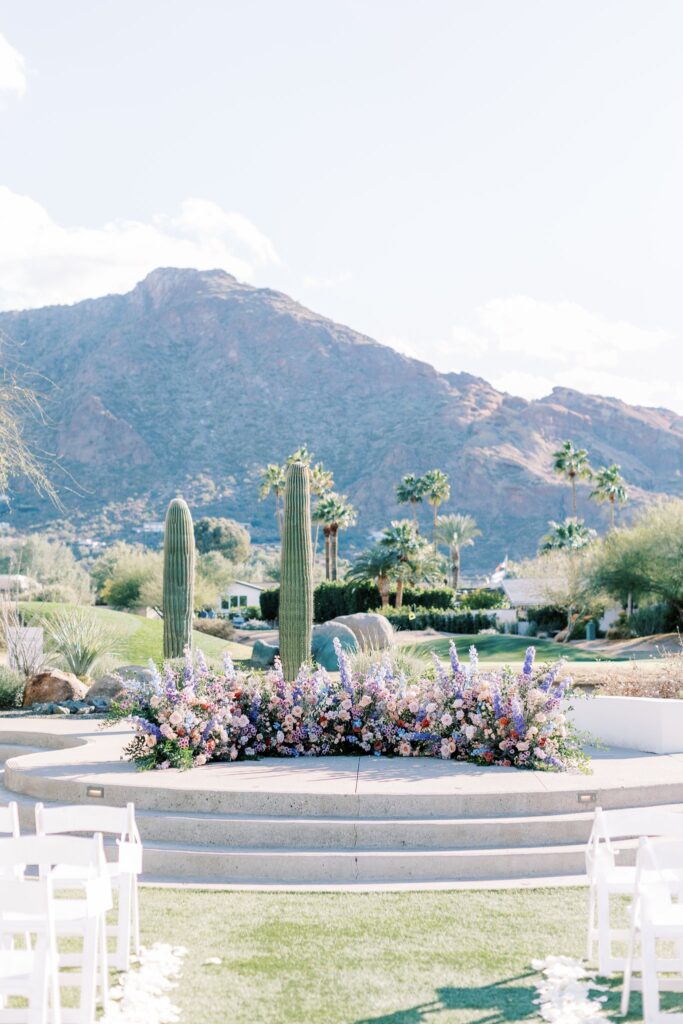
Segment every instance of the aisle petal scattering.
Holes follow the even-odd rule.
[[[106,1017],[107,1024],[177,1024],[180,1020],[180,1009],[172,1003],[168,993],[177,986],[177,981],[182,969],[183,959],[187,952],[185,948],[162,943],[155,943],[149,948],[143,948],[137,962],[110,991],[110,1001]]]
[[[594,981],[594,975],[586,969],[582,961],[566,956],[549,956],[541,960],[532,960],[532,967],[544,976],[537,986],[537,997],[534,1001],[539,1007],[540,1019],[557,1024],[580,1024],[587,1021],[602,1024],[609,1020],[603,1011],[603,1006],[606,996],[592,997],[591,993],[606,991],[605,987],[597,985]]]

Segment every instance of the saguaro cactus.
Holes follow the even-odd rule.
[[[279,619],[280,654],[285,679],[292,681],[296,676],[302,663],[310,659],[313,616],[313,562],[312,555],[309,468],[298,460],[288,467],[286,477],[282,544]]]
[[[169,503],[165,522],[163,584],[163,621],[164,627],[163,648],[164,658],[174,658],[182,656],[184,648],[191,645],[194,589],[195,551],[192,516],[186,502],[179,497]]]

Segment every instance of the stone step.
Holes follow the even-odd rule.
[[[425,850],[464,848],[529,847],[551,844],[586,843],[592,826],[592,814],[588,812],[566,815],[541,815],[525,817],[499,818],[390,819],[366,818],[280,817],[165,813],[138,810],[137,819],[143,840],[188,842],[208,846],[323,850],[336,849],[353,850],[359,848],[370,850],[394,849]]]
[[[520,848],[429,850],[354,850],[262,849],[226,847],[203,847],[193,844],[146,842],[143,861],[145,876],[159,880],[232,885],[317,885],[334,886],[370,884],[458,882],[577,876],[585,873],[584,844]],[[622,863],[628,863],[635,855],[635,844],[628,844],[630,848]]]

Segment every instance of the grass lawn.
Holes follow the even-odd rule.
[[[537,976],[530,967],[531,959],[551,954],[584,955],[587,889],[576,889],[347,894],[307,893],[261,893],[164,889],[142,889],[142,944],[165,941],[189,947],[179,986],[171,998],[182,1010],[181,1021],[191,1024],[371,1024],[496,1024],[540,1019],[533,1001]],[[617,1017],[619,990],[612,988],[608,1004],[611,1017]],[[634,995],[630,1020],[640,1020],[640,995]],[[208,957],[221,957],[222,964],[201,966]]]
[[[530,645],[536,647],[538,661],[555,661],[562,656],[571,661],[593,662],[605,660],[586,650],[546,640],[497,634],[499,635],[458,635],[454,637],[461,660],[469,661],[468,649],[473,643],[477,648],[481,662],[522,662],[527,648]],[[433,652],[443,659],[448,658],[450,638],[434,638],[402,643],[402,648],[409,653],[428,660]]]
[[[103,607],[94,606],[91,611],[117,634],[117,651],[114,659],[118,665],[131,664],[145,664],[151,658],[158,662],[162,661],[163,623],[158,619],[147,619],[140,616]],[[193,635],[194,647],[202,650],[208,658],[219,658],[226,648],[236,660],[250,658],[250,649],[244,645],[219,639],[194,630]],[[51,611],[68,607],[64,605],[38,602],[25,602],[20,605],[21,610],[31,615],[49,615]]]

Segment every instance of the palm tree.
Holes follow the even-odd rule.
[[[447,475],[439,469],[434,469],[429,471],[422,477],[423,491],[427,501],[433,507],[433,521],[432,540],[435,547],[436,545],[436,530],[437,514],[439,506],[450,498],[450,486]]]
[[[628,494],[624,479],[620,473],[620,466],[616,464],[600,467],[594,474],[595,486],[590,495],[599,505],[609,501],[610,509],[610,529],[614,530],[615,522],[615,506],[623,507],[628,500]]]
[[[477,537],[481,536],[481,532],[478,528],[473,515],[454,513],[438,517],[436,523],[436,536],[439,541],[448,547],[451,567],[451,584],[456,593],[458,587],[461,563],[461,548],[473,545]]]
[[[338,532],[355,524],[357,512],[344,495],[339,495],[333,492],[329,492],[321,496],[313,511],[312,517],[314,521],[322,523],[325,542],[325,557],[326,579],[331,580],[337,580],[338,550]]]
[[[282,519],[281,498],[284,494],[285,484],[285,472],[284,467],[272,462],[261,470],[262,482],[259,491],[259,500],[265,500],[271,492],[275,495],[275,513],[280,537],[282,533]]]
[[[356,559],[346,575],[346,579],[352,582],[362,583],[370,581],[375,582],[379,591],[382,607],[388,607],[390,584],[395,575],[397,564],[396,552],[379,544],[360,554]]]
[[[576,484],[578,479],[589,479],[593,475],[588,459],[588,452],[584,449],[576,449],[570,439],[563,442],[561,448],[553,453],[553,467],[556,473],[569,480],[572,490],[572,517],[576,519],[577,513]]]
[[[549,524],[550,530],[542,539],[539,551],[543,553],[555,550],[577,551],[585,547],[594,541],[597,535],[595,530],[587,527],[582,519],[568,517],[561,523],[551,520]]]
[[[415,523],[410,520],[392,520],[390,527],[386,527],[378,544],[392,553],[395,559],[395,568],[394,572],[397,584],[396,599],[396,608],[400,609],[402,605],[404,584],[413,574],[411,563],[417,556],[422,546],[423,542],[419,536]]]
[[[331,491],[334,485],[333,472],[325,469],[321,461],[310,467],[310,490],[312,496],[319,497]],[[317,557],[317,549],[319,534],[320,524],[319,520],[316,524],[314,547],[314,561]]]
[[[417,504],[422,502],[425,494],[424,487],[424,478],[415,476],[414,474],[407,474],[402,479],[396,489],[396,497],[399,504],[410,504],[412,510],[413,522],[417,530]]]

